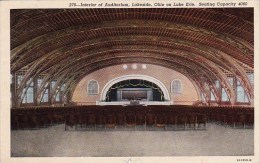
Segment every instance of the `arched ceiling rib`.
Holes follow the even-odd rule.
[[[27,69],[26,76],[20,88],[20,94],[26,85],[28,80],[42,73],[46,74],[52,78],[63,78],[75,84],[86,74],[93,70],[97,70],[105,66],[102,64],[110,65],[130,62],[147,60],[147,63],[152,63],[169,67],[189,76],[201,89],[204,82],[212,86],[215,80],[220,80],[222,84],[229,93],[232,99],[235,97],[224,73],[225,72],[238,76],[250,97],[253,97],[251,86],[246,76],[245,66],[249,70],[253,70],[254,66],[254,42],[253,9],[249,8],[199,9],[169,8],[161,9],[157,8],[147,9],[143,8],[133,9],[115,8],[117,9],[45,9],[11,10],[11,72],[14,73],[25,68]],[[204,74],[206,80],[202,79],[199,71]],[[148,61],[149,57],[157,62],[152,61]],[[71,71],[78,68],[77,72]],[[166,62],[171,65],[165,65]]]
[[[236,59],[241,61],[253,68],[253,52],[248,48],[238,41],[229,41],[233,39],[226,37],[218,37],[219,34],[213,34],[209,32],[211,31],[200,30],[196,28],[170,24],[171,23],[162,22],[164,26],[159,26],[160,22],[134,21],[125,21],[123,22],[110,22],[98,24],[99,25],[82,26],[71,28],[61,31],[54,32],[50,34],[38,37],[12,50],[11,57],[11,61],[15,63],[19,62],[22,63],[17,69],[18,69],[29,63],[33,61],[33,59],[45,54],[50,50],[64,46],[79,43],[87,39],[89,40],[110,36],[119,36],[121,35],[125,37],[135,35],[152,36],[156,39],[160,42],[160,37],[164,37],[175,38],[176,40],[171,40],[169,41],[186,42],[192,42],[206,46],[214,47],[219,50],[224,52],[230,55]],[[168,27],[164,27],[165,25]],[[34,57],[27,57],[32,56]]]
[[[180,24],[192,24],[200,27],[204,27],[213,31],[220,31],[218,32],[229,34],[240,37],[253,44],[253,39],[252,35],[253,31],[252,25],[253,19],[253,10],[244,8],[239,10],[230,8],[222,9],[186,9],[180,8],[170,9],[152,8],[150,9],[83,9],[73,10],[69,9],[65,10],[60,9],[54,10],[47,9],[39,10],[12,10],[11,15],[11,37],[13,38],[18,37],[12,43],[12,48],[24,43],[29,40],[40,35],[73,26],[84,24],[92,24],[98,22],[114,20],[162,20],[174,22]]]

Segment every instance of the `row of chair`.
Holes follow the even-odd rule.
[[[240,128],[252,128],[254,125],[254,113],[250,112],[238,112],[234,113],[230,112],[213,112],[209,114],[208,113],[209,121],[220,125],[223,125],[235,128],[237,127]]]
[[[42,110],[44,109],[28,110],[18,109],[16,110],[12,110],[11,115],[11,129],[15,130],[16,129],[36,129],[49,127],[54,125],[63,123],[65,122],[63,110]]]
[[[195,129],[202,128],[206,128],[206,123],[209,122],[227,126],[245,128],[254,126],[254,109],[247,107],[213,107],[191,106],[131,106],[96,106],[79,106],[57,107],[39,107],[12,109],[11,112],[11,129],[31,129],[47,127],[57,124],[65,123],[65,130],[73,128],[78,130],[88,128],[95,127],[114,128],[121,127],[125,128],[142,126],[145,127],[163,128],[164,129],[168,127],[176,129],[181,128],[187,129],[191,128]]]
[[[84,113],[71,112],[66,114],[65,119],[65,130],[67,130],[74,127],[75,130],[81,129],[97,127],[102,128],[112,128],[116,129],[117,127],[130,128],[142,127],[147,128],[147,127],[152,128],[164,128],[169,127],[175,129],[182,129],[192,128],[196,129],[201,128],[206,129],[207,116],[204,114],[198,114],[190,112],[180,113],[176,113],[170,112],[167,114],[164,112],[155,112],[151,111],[145,112],[126,112],[122,111],[114,112]]]

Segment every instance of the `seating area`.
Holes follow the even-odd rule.
[[[44,128],[59,124],[65,124],[65,130],[203,130],[207,129],[207,123],[212,123],[232,128],[253,128],[254,124],[254,108],[250,107],[230,106],[217,107],[201,106],[180,106],[176,105],[168,106],[98,106],[95,105],[91,106],[79,106],[57,107],[37,107],[27,108],[11,109],[11,130],[30,129],[37,129]]]

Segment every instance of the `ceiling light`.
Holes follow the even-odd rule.
[[[133,64],[132,67],[132,69],[137,69],[137,64]]]
[[[125,63],[123,66],[123,69],[127,69],[128,67]]]
[[[142,64],[142,69],[147,69],[147,65],[146,64]]]

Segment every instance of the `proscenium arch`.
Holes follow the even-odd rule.
[[[106,96],[109,89],[115,84],[122,81],[136,79],[142,80],[146,80],[151,82],[157,85],[162,91],[163,92],[165,101],[171,101],[170,95],[169,92],[164,84],[159,80],[153,77],[146,75],[137,74],[134,74],[130,75],[125,75],[117,77],[107,82],[103,89],[102,90],[100,97],[100,101],[104,101],[106,100]]]

